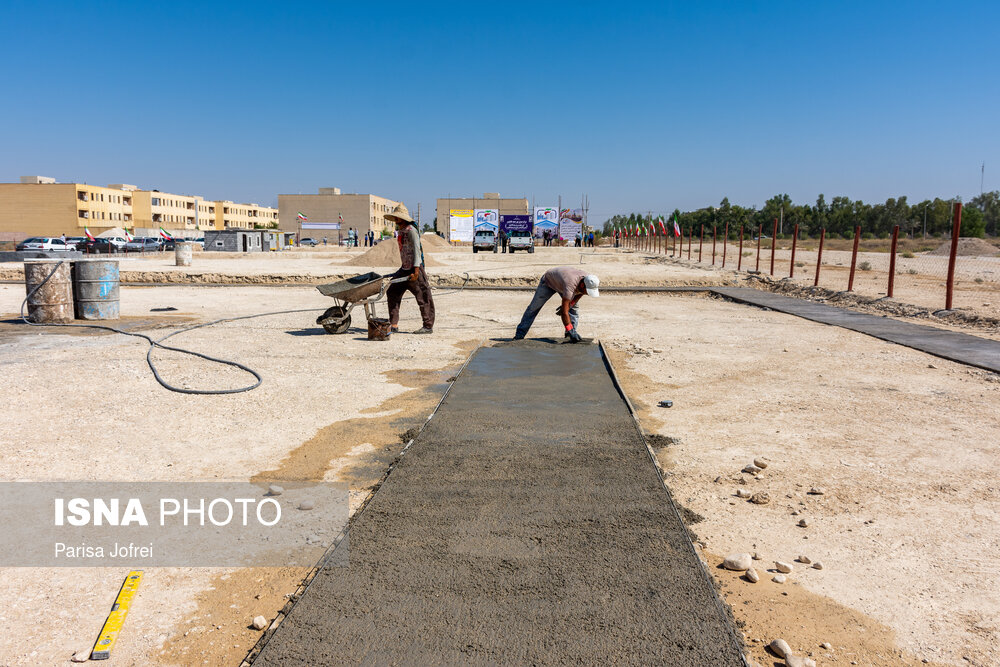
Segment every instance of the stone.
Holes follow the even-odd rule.
[[[775,566],[778,571],[785,574],[793,572],[793,567],[791,564],[781,561],[775,561]]]
[[[75,651],[71,658],[72,662],[80,663],[87,662],[90,658],[91,652],[89,648],[86,648]]]
[[[302,500],[298,506],[298,510],[312,510],[314,507],[314,502],[311,500]]]
[[[266,628],[268,624],[266,619],[263,615],[259,615],[253,618],[251,626],[256,630],[260,631]]]
[[[830,650],[832,649],[832,645],[828,642],[824,642],[819,646],[822,648],[826,650]]]
[[[743,489],[738,489],[736,492],[736,496],[740,498],[750,498],[751,494],[749,490]]]
[[[816,667],[816,663],[811,658],[803,657],[792,654],[785,657],[785,661],[786,667]]]
[[[764,469],[768,467],[768,462],[761,458],[756,458],[753,460],[753,464],[759,468]]]
[[[276,485],[271,485],[268,487],[268,491],[267,495],[272,496],[278,496],[282,494],[284,490],[283,487]]]
[[[810,524],[808,524],[808,520],[804,518],[803,518],[799,520],[797,525],[800,527],[806,527]]]
[[[755,560],[761,560],[761,557],[758,552],[755,551],[752,556],[752,559]]]
[[[728,570],[737,571],[746,571],[752,567],[751,558],[750,553],[734,553],[726,557],[723,563],[723,567]]]
[[[753,474],[759,473],[761,469],[755,465],[749,464],[743,468],[742,472],[746,473]]]
[[[750,502],[754,504],[760,505],[764,505],[769,504],[770,500],[770,495],[766,492],[757,492],[750,497]]]
[[[771,642],[768,647],[775,654],[782,658],[792,655],[791,649],[785,640],[778,638]]]
[[[786,582],[787,578],[784,574],[778,574],[771,578],[774,583],[782,584]]]
[[[814,569],[821,570],[823,569],[823,564],[819,561],[817,561],[812,564],[812,568]]]
[[[825,494],[825,490],[823,488],[819,487],[812,487],[808,492],[809,495],[823,495]]]
[[[801,563],[805,564],[809,564],[813,561],[807,556],[801,555],[796,559]]]
[[[751,567],[746,571],[745,576],[748,581],[752,583],[758,583],[760,578],[759,575],[754,568]]]

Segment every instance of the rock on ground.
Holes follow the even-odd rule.
[[[752,560],[749,553],[734,553],[726,557],[723,563],[723,568],[734,571],[745,571],[751,568],[752,564]]]

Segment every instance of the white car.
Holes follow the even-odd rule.
[[[64,242],[61,238],[53,237],[32,237],[26,239],[16,246],[17,251],[76,251],[76,245],[71,243]]]

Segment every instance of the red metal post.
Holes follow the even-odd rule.
[[[855,232],[850,271],[849,277],[848,292],[853,291],[853,284],[855,275],[857,255],[858,251],[860,236],[860,226],[855,226]]]
[[[712,265],[715,266],[716,254],[716,227],[717,226],[713,225],[712,234],[712,241],[713,245],[712,250]]]
[[[889,274],[887,292],[887,297],[892,298],[894,290],[894,280],[899,226],[895,225],[893,229],[890,254]]]
[[[822,261],[822,254],[825,236],[825,228],[821,228],[821,232],[817,259],[814,286],[818,286],[818,283],[820,275],[820,269]]]
[[[953,303],[954,277],[957,255],[957,249],[961,225],[961,218],[962,204],[956,201],[954,210],[952,236],[952,239],[949,258],[949,262],[946,286],[946,301],[945,310],[951,310]]]
[[[744,234],[743,233],[743,226],[741,225],[739,229],[739,246],[738,265],[737,270],[740,271],[741,269],[742,258],[743,238]]]
[[[700,230],[699,245],[698,262],[700,263],[702,260],[702,256],[704,237],[704,226],[702,223]]]
[[[755,270],[759,273],[760,254],[761,246],[762,224],[759,226],[757,240],[757,252],[756,265]]]
[[[728,241],[728,235],[729,223],[727,222],[725,226],[725,232],[723,249],[722,268],[725,268],[726,262],[727,251]]]
[[[774,224],[771,241],[772,241],[770,264],[770,275],[773,276],[774,274],[775,265],[776,239],[778,227],[778,220],[776,217],[774,220]]]
[[[799,228],[798,224],[795,223],[793,233],[793,244],[791,252],[791,257],[789,278],[793,278],[794,276],[795,259],[797,243],[797,240]]]

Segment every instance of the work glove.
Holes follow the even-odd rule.
[[[569,338],[572,343],[577,343],[581,342],[582,338],[574,327],[566,332],[565,337]]]

